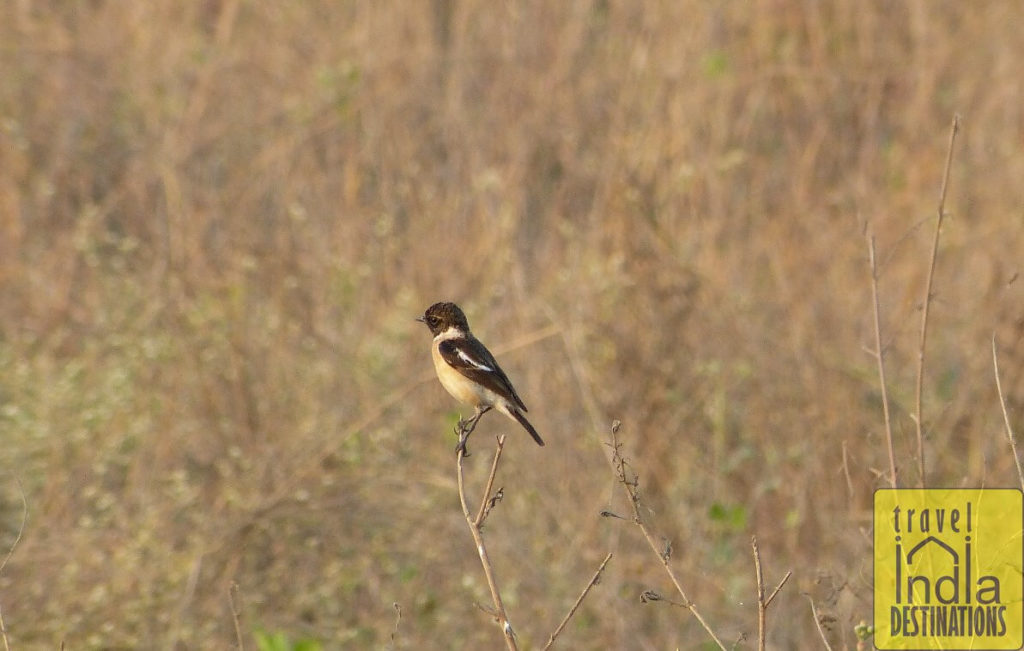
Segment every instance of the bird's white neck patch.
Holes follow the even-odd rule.
[[[462,330],[455,326],[451,326],[434,337],[435,341],[441,341],[459,337],[463,337],[467,334],[466,331]]]

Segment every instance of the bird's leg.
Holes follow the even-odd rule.
[[[473,416],[467,420],[460,419],[457,425],[456,430],[459,440],[455,450],[457,455],[461,452],[464,457],[470,456],[466,444],[469,436],[474,430],[477,425],[479,420],[492,407],[485,405],[476,407]]]

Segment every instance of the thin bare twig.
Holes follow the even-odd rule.
[[[945,204],[956,136],[959,129],[959,115],[954,115],[951,127],[947,155],[938,204],[937,217],[922,309],[922,316],[918,355],[918,369],[915,396],[915,417],[918,459],[919,487],[923,488],[926,484],[925,465],[925,456],[923,440],[923,421],[922,398],[924,366],[929,309],[932,297],[932,289],[936,264],[940,234],[945,212]]]
[[[842,468],[847,487],[848,495],[848,499],[852,502],[855,492],[849,468],[848,448],[847,441],[844,439],[841,446],[842,462]]]
[[[23,511],[21,524],[15,539],[3,561],[0,564],[0,571],[1,573],[12,556],[23,535],[25,527],[27,523],[28,512],[27,499],[20,479],[15,478],[19,491],[22,503]]]
[[[241,611],[236,600],[236,595],[240,589],[237,583],[233,581],[229,587],[229,600],[236,637],[237,644],[239,651],[244,651],[243,637],[240,622]]]
[[[611,441],[612,455],[611,460],[614,473],[626,492],[633,515],[633,521],[641,531],[652,550],[659,559],[676,590],[682,598],[683,603],[679,605],[688,609],[708,634],[722,651],[727,651],[727,647],[723,644],[697,609],[695,605],[687,596],[678,578],[670,565],[670,556],[666,554],[664,545],[660,545],[654,536],[644,523],[640,513],[639,506],[640,502],[637,479],[628,477],[626,469],[627,465],[621,453],[621,445],[617,438],[617,433],[621,425],[620,421],[614,421],[611,428]]]
[[[489,504],[493,505],[494,501],[491,494],[502,447],[504,442],[504,434],[498,440],[498,449],[493,459],[491,470],[484,490],[479,509],[473,523],[475,527],[481,528],[485,518],[490,511]]]
[[[992,336],[992,350],[994,370],[997,392],[1008,438],[1013,455],[1022,489],[1024,489],[1024,472],[1022,469],[1020,458],[1016,448],[1015,438],[1009,418],[1001,384],[997,354],[995,335]]]
[[[829,643],[826,635],[821,625],[817,611],[812,597],[805,593],[804,596],[809,600],[812,614],[816,627],[827,650],[832,651],[832,648]]]
[[[893,442],[890,413],[884,362],[884,349],[882,343],[880,313],[878,293],[878,274],[876,261],[875,240],[873,233],[868,235],[873,311],[874,315],[875,351],[881,391],[885,429],[890,471],[890,482],[893,489],[897,488],[898,481]]]
[[[475,543],[491,595],[495,611],[494,615],[502,629],[502,633],[509,651],[518,651],[514,633],[506,612],[498,586],[493,567],[490,562],[485,545],[480,525],[470,512],[465,490],[463,464],[465,453],[464,448],[459,448],[457,455],[457,467],[458,491],[463,512]],[[497,446],[493,463],[487,483],[488,487],[492,486],[505,440],[505,435],[500,435],[497,439]],[[465,440],[470,433],[461,428],[460,440]],[[487,492],[484,496],[485,504],[487,499]],[[481,510],[479,518],[483,519]]]
[[[758,544],[756,536],[752,536],[751,542],[755,567],[758,613],[758,651],[764,651],[766,644],[766,616],[767,608],[793,573],[789,570],[773,591],[769,597],[765,598],[765,587]]]
[[[23,507],[22,520],[16,537],[3,561],[0,564],[0,574],[3,571],[13,554],[23,535],[27,523],[28,511],[27,499],[20,479],[15,478],[19,491]],[[4,651],[10,651],[9,641],[8,640],[6,626],[2,617],[2,609],[0,609],[0,639],[3,643]]]
[[[758,613],[758,647],[759,651],[765,651],[766,635],[766,615],[765,592],[760,556],[756,536],[753,536],[751,540],[752,547],[755,566],[756,588]]]
[[[390,645],[392,649],[396,648],[395,645],[397,639],[402,616],[402,611],[401,606],[398,602],[394,602],[393,607],[396,612],[396,618],[394,626],[390,636]]]
[[[542,649],[545,651],[550,648],[578,609],[591,589],[600,582],[600,578],[607,564],[613,556],[613,553],[608,553],[594,574],[573,605],[552,634],[551,634],[547,643]]]
[[[768,597],[765,602],[765,606],[768,607],[783,587],[788,581],[792,575],[792,571],[787,571],[787,572],[777,585],[770,595]]]

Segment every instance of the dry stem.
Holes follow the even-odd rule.
[[[0,564],[0,574],[3,571],[13,554],[23,535],[27,521],[28,511],[27,501],[22,484],[20,479],[14,478],[18,485],[22,503],[23,511],[21,524],[18,533],[7,554]],[[3,643],[4,651],[10,651],[6,627],[2,615],[2,609],[0,609],[0,639]]]
[[[517,651],[517,646],[513,630],[507,616],[493,568],[490,562],[484,542],[481,525],[483,520],[485,507],[490,494],[485,491],[476,519],[470,512],[465,491],[463,467],[464,449],[459,449],[457,453],[457,467],[458,491],[463,512],[475,542],[491,595],[495,611],[495,616],[500,626],[507,646],[510,651]],[[497,446],[487,484],[488,492],[493,483],[504,444],[505,434],[497,437]],[[460,431],[460,440],[465,440],[472,430],[471,426],[468,431],[464,430]],[[475,427],[475,421],[471,424]]]
[[[884,365],[884,351],[882,343],[880,312],[878,294],[878,276],[875,249],[875,240],[873,235],[869,234],[869,254],[872,283],[871,282],[874,319],[875,343],[875,355],[877,363],[881,392],[890,470],[890,482],[893,489],[897,488],[898,482],[894,451],[891,421]]]
[[[809,600],[812,614],[816,627],[823,642],[825,647],[828,651],[832,651],[832,648],[829,643],[826,635],[821,625],[817,611],[812,597],[807,594],[803,595]]]
[[[1022,489],[1024,489],[1024,472],[1022,469],[1020,458],[1016,448],[1015,439],[1011,424],[1009,418],[1001,385],[998,362],[995,337],[993,334],[992,341],[992,352],[995,378],[998,396],[1005,425],[1006,431],[1013,455]]]
[[[792,575],[792,571],[788,571],[769,596],[765,599],[765,587],[762,570],[759,549],[756,536],[752,536],[751,542],[753,553],[757,586],[758,624],[758,651],[765,651],[766,639],[766,610],[782,588]]]
[[[401,606],[398,602],[394,602],[393,607],[396,612],[396,618],[394,626],[390,636],[391,648],[394,650],[398,634],[402,616],[402,611]]]
[[[594,574],[590,581],[581,593],[569,611],[549,638],[547,644],[543,647],[544,651],[550,648],[578,609],[589,592],[600,580],[601,575],[613,554],[608,553]]]
[[[919,487],[923,488],[926,484],[925,471],[925,457],[923,440],[922,393],[923,385],[924,365],[929,309],[932,296],[932,289],[942,223],[944,219],[944,209],[956,135],[959,128],[959,115],[954,115],[951,127],[946,161],[941,188],[937,212],[937,217],[922,309],[922,316],[918,355],[918,369],[915,396],[915,417],[918,459]]]
[[[617,439],[617,432],[621,424],[618,420],[612,424],[611,431],[612,465],[615,475],[626,491],[633,516],[633,521],[641,531],[647,541],[649,546],[659,559],[676,590],[682,598],[683,603],[679,605],[688,609],[708,634],[722,651],[727,651],[727,647],[724,645],[701,615],[694,604],[687,596],[681,584],[669,562],[670,554],[665,552],[664,545],[659,546],[658,542],[644,523],[640,513],[639,506],[640,501],[637,478],[627,478],[626,463],[621,453],[621,445]]]
[[[239,651],[244,651],[244,647],[243,638],[240,621],[241,611],[236,599],[236,594],[239,590],[239,586],[236,582],[232,581],[229,590],[229,602]]]

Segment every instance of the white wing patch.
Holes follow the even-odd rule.
[[[494,369],[480,362],[481,361],[466,354],[466,352],[460,347],[458,350],[458,357],[469,365],[477,369],[488,372],[494,372]]]

